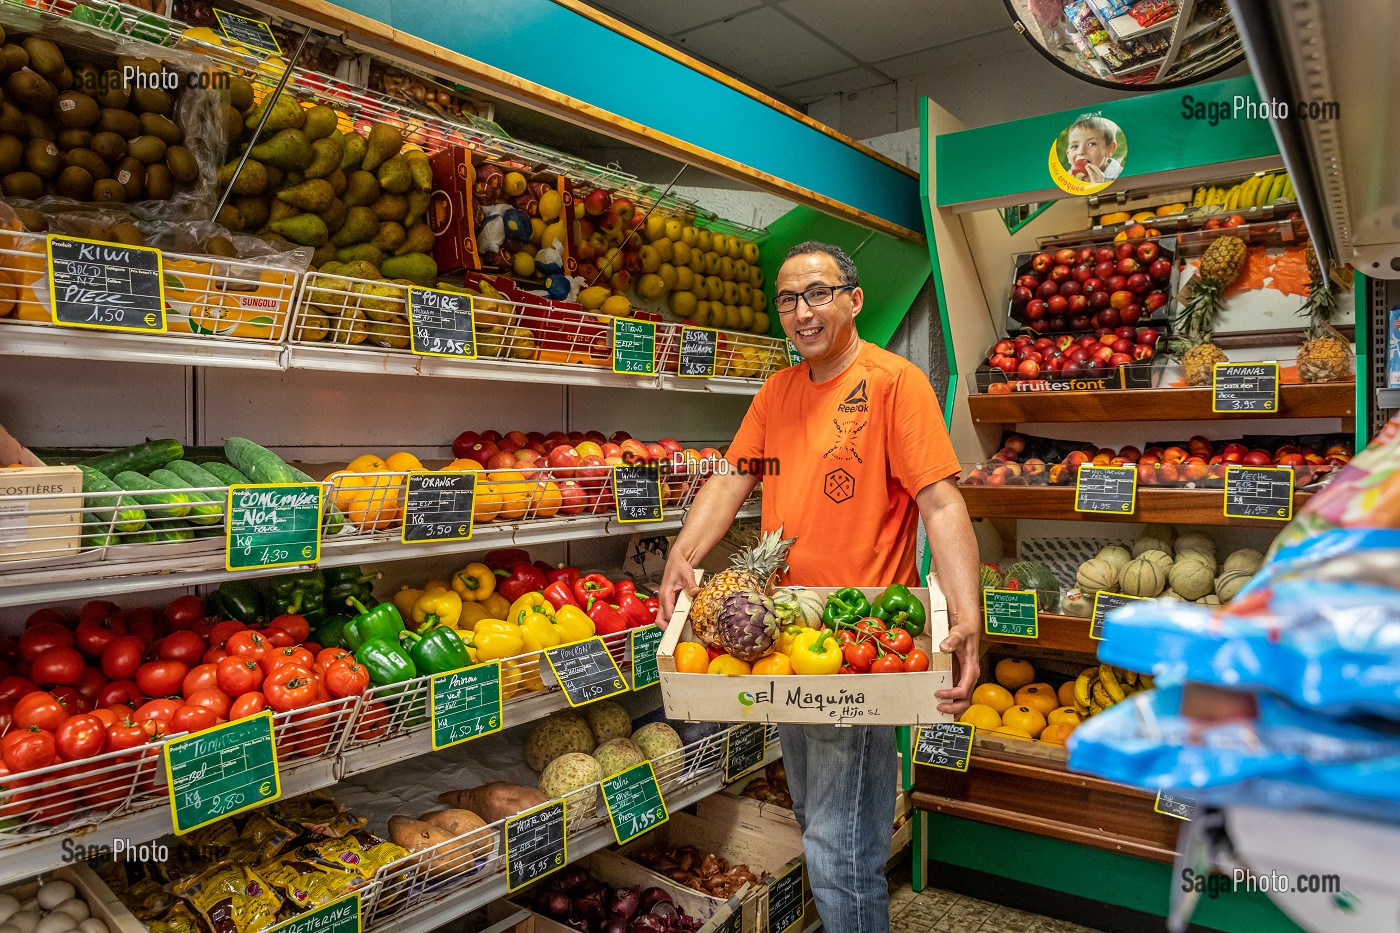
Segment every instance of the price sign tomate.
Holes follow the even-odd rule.
[[[1291,519],[1293,510],[1294,472],[1290,467],[1254,467],[1233,465],[1226,468],[1223,512],[1226,517],[1253,518],[1287,521]]]
[[[762,763],[766,755],[767,725],[760,723],[753,723],[730,727],[726,737],[725,760],[725,782],[730,783]]]
[[[410,288],[408,308],[412,350],[415,354],[473,359],[478,356],[474,341],[474,311],[472,296],[425,288]]]
[[[663,520],[662,486],[659,466],[642,465],[615,466],[612,471],[615,505],[618,522],[625,523],[657,521]]]
[[[502,730],[503,726],[500,661],[494,661],[469,668],[435,675],[430,682],[432,719],[432,748],[437,750]]]
[[[578,642],[547,649],[545,655],[550,667],[565,693],[566,699],[571,706],[580,706],[625,692],[629,689],[621,672],[601,638],[595,637]]]
[[[472,538],[476,474],[468,472],[441,473],[435,472],[415,472],[407,475],[404,514],[401,536],[402,543],[428,541],[467,540]]]
[[[1076,474],[1076,494],[1075,511],[1117,514],[1132,514],[1135,510],[1137,471],[1135,466],[1095,466],[1086,464],[1079,467]]]
[[[718,331],[711,329],[686,325],[682,327],[678,375],[686,377],[708,377],[715,376],[718,345]]]
[[[1264,413],[1278,413],[1279,364],[1275,362],[1247,363],[1227,363],[1214,364],[1212,412]]]
[[[265,712],[185,737],[168,740],[163,750],[175,833],[183,834],[229,815],[260,806],[279,797],[281,792],[271,712]]]
[[[669,817],[651,762],[645,761],[601,782],[602,793],[617,843],[622,844],[666,822]]]
[[[114,244],[54,235],[47,237],[50,299],[54,324],[64,326],[156,334],[167,331],[164,291],[164,277],[161,251],[153,248]]]
[[[1128,604],[1133,601],[1140,601],[1144,598],[1100,591],[1096,594],[1094,600],[1090,631],[1090,638],[1097,640],[1103,640],[1103,627],[1106,616],[1112,610]]]
[[[507,887],[512,891],[563,867],[567,860],[566,803],[561,799],[547,803],[507,820],[504,831],[507,862]]]
[[[221,31],[229,40],[248,47],[280,55],[280,47],[268,24],[262,21],[233,14],[223,10],[216,9],[213,11]]]
[[[254,484],[229,486],[226,506],[225,561],[227,571],[317,563],[320,554],[322,509],[324,489],[319,483],[300,484]]]
[[[934,723],[923,727],[917,735],[913,755],[915,762],[935,767],[964,772],[968,769],[975,728],[971,723]]]
[[[999,635],[1011,637],[1036,638],[1038,634],[1038,618],[1037,595],[1035,591],[1026,591],[995,589],[985,589],[983,593],[985,632],[990,635]]]

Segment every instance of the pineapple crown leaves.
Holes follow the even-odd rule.
[[[1325,273],[1310,241],[1306,248],[1310,275],[1309,294],[1297,313],[1301,316],[1309,319],[1308,339],[1323,336],[1340,336],[1329,325],[1337,310],[1338,292],[1352,288],[1353,269],[1349,264],[1340,267],[1328,261]]]

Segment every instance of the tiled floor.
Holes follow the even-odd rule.
[[[892,872],[890,882],[890,901],[891,933],[1012,933],[1096,933],[1090,928],[1025,912],[934,888],[915,894],[911,888],[907,870]]]

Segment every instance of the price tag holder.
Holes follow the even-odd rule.
[[[576,707],[627,692],[629,687],[607,647],[599,636],[578,642],[546,649],[545,655],[550,668],[560,684],[571,707]]]
[[[408,310],[412,352],[419,355],[469,359],[477,359],[474,325],[474,305],[472,296],[440,290],[414,287],[409,290]]]
[[[536,879],[547,875],[563,867],[567,862],[566,802],[559,799],[536,807],[506,821],[504,832],[507,866],[507,888],[511,893]]]
[[[612,476],[616,515],[619,523],[632,523],[660,521],[664,518],[660,467],[651,465],[619,465],[613,467]]]
[[[1038,637],[1038,616],[1037,595],[1035,591],[1027,591],[996,589],[985,589],[983,593],[985,634],[1034,639]]]
[[[670,818],[650,761],[646,761],[601,781],[602,793],[616,840],[620,845],[664,823]]]
[[[1223,512],[1225,516],[1235,518],[1253,518],[1286,521],[1291,520],[1293,513],[1294,471],[1288,467],[1254,467],[1233,465],[1226,468]]]
[[[678,375],[684,377],[713,377],[716,373],[718,345],[718,330],[686,325],[682,327]]]
[[[1136,466],[1104,466],[1080,465],[1076,475],[1076,493],[1075,512],[1082,512],[1118,514],[1132,514],[1135,510],[1137,471]]]
[[[761,723],[753,723],[732,727],[726,736],[724,775],[726,783],[730,783],[760,765],[766,756],[767,726]]]
[[[722,919],[717,915],[709,920],[700,928],[700,933],[743,933],[743,918],[741,905],[731,902],[720,910],[728,909],[730,913]]]
[[[266,22],[230,13],[223,10],[213,9],[221,33],[229,40],[251,48],[261,50],[276,55],[281,55],[280,47],[275,36]]]
[[[1128,604],[1134,601],[1141,601],[1145,598],[1100,591],[1095,595],[1090,628],[1090,637],[1095,640],[1103,640],[1103,626],[1106,615],[1112,610]]]
[[[771,882],[769,894],[767,933],[790,933],[795,930],[802,930],[805,917],[805,901],[804,896],[805,862],[799,859],[792,867]]]
[[[114,244],[49,234],[47,241],[50,298],[53,322],[60,326],[163,335],[167,330],[162,252],[154,248]]]
[[[1194,804],[1179,797],[1159,790],[1154,806],[1154,811],[1158,813],[1186,821],[1191,821],[1195,814],[1196,808]]]
[[[1277,413],[1279,409],[1278,398],[1280,377],[1278,362],[1232,363],[1215,363],[1213,370],[1212,411],[1218,413]]]
[[[790,366],[796,366],[804,359],[796,349],[791,340],[786,340],[786,346],[787,356]]]
[[[652,375],[656,373],[656,327],[655,323],[621,318],[613,318],[613,372],[618,373]]]
[[[163,757],[170,797],[174,831],[179,836],[229,815],[261,806],[280,797],[281,790],[271,712],[265,712],[185,737],[173,739],[165,744]]]
[[[226,502],[225,565],[228,571],[317,563],[320,556],[324,486],[311,484],[263,484],[233,485],[229,487]]]
[[[401,543],[436,541],[469,540],[473,534],[474,496],[477,474],[469,472],[440,473],[436,472],[414,472],[407,475],[403,524],[401,531]]]
[[[360,933],[362,927],[361,896],[358,891],[345,897],[305,913],[269,929],[266,933]]]
[[[638,690],[659,682],[659,672],[657,664],[657,651],[664,634],[658,625],[651,625],[631,630],[629,634],[629,653],[632,683],[632,690]]]
[[[975,729],[974,724],[954,722],[950,723],[935,723],[924,726],[919,733],[915,744],[913,758],[916,763],[961,772],[968,770]]]
[[[430,695],[432,715],[432,747],[435,752],[503,729],[503,720],[500,661],[494,661],[455,671],[435,675],[430,682]]]

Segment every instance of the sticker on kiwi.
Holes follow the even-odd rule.
[[[1048,158],[1049,172],[1056,186],[1070,194],[1084,196],[1101,191],[1113,183],[1122,173],[1128,147],[1124,132],[1116,123],[1097,113],[1083,113],[1052,142]]]

